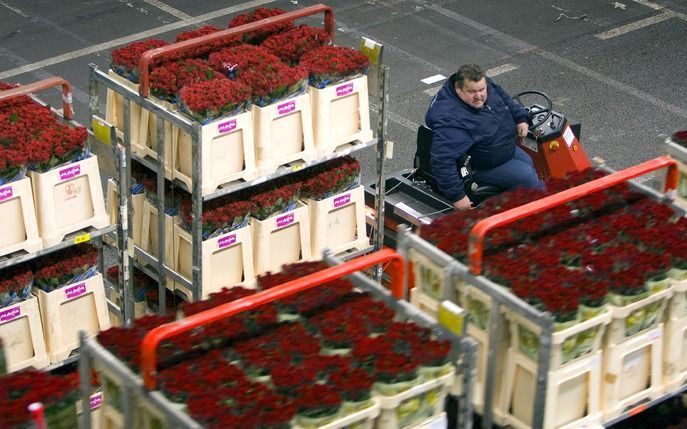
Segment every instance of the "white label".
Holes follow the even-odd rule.
[[[446,79],[446,77],[440,74],[437,74],[423,79],[420,81],[426,84],[429,85]]]
[[[659,329],[657,329],[647,335],[650,341],[654,341],[660,338],[661,338],[662,334],[661,330]]]
[[[537,143],[529,139],[525,138],[520,141],[521,145],[530,150],[538,153],[538,150]]]
[[[566,143],[569,147],[571,146],[574,140],[574,134],[569,126],[566,126],[566,128],[563,134],[563,137]]]
[[[447,428],[448,424],[447,418],[445,413],[442,413],[442,414],[438,416],[424,426],[424,429],[443,429]]]
[[[627,372],[631,371],[637,367],[641,364],[644,358],[646,358],[647,348],[642,348],[637,350],[636,350],[627,355],[624,361],[623,367],[623,371]]]

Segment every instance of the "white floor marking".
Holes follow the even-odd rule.
[[[446,79],[447,78],[443,75],[441,74],[437,74],[423,79],[421,79],[421,82],[426,83],[424,84],[430,85]]]
[[[213,19],[225,16],[243,10],[255,8],[262,5],[273,2],[275,0],[253,0],[202,15],[183,21],[169,24],[110,41],[84,48],[72,51],[67,53],[43,60],[5,71],[0,73],[0,80],[2,80],[53,65],[102,51],[111,49],[116,46],[127,44],[138,40],[148,38],[187,26],[196,24]]]
[[[618,27],[612,29],[595,35],[598,39],[605,40],[615,37],[637,30],[644,28],[677,16],[673,11],[666,11],[666,12],[656,15],[637,21]]]
[[[519,68],[519,66],[509,63],[486,70],[485,74],[489,77],[494,77],[511,71],[515,70]]]
[[[185,21],[193,18],[189,15],[162,2],[158,0],[143,0],[143,1],[180,19]]]

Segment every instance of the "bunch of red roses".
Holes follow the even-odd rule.
[[[150,86],[152,94],[164,100],[172,102],[176,102],[178,93],[184,86],[215,79],[225,78],[212,68],[207,61],[200,59],[183,59],[166,63],[164,65],[154,68],[150,76]]]
[[[222,116],[233,115],[243,112],[250,106],[251,95],[251,91],[249,87],[241,82],[225,79],[213,79],[213,80],[201,82],[185,86],[180,90],[179,97],[179,103],[181,104],[182,110],[198,122],[205,123],[211,120]]]
[[[0,427],[6,428],[27,427],[33,427],[34,421],[32,416],[28,409],[29,405],[36,402],[42,403],[45,408],[45,419],[48,427],[65,428],[77,426],[76,411],[74,404],[78,397],[78,377],[76,373],[65,375],[54,375],[46,372],[30,369],[3,376],[0,383]]]
[[[44,291],[49,292],[76,281],[84,280],[96,273],[95,269],[98,255],[98,250],[94,247],[87,244],[71,247],[45,257],[39,258],[33,267],[34,285]]]
[[[304,174],[301,192],[303,197],[317,200],[321,200],[343,192],[355,186],[358,182],[360,171],[360,164],[356,159],[350,156],[345,156],[325,162],[309,169]]]
[[[341,46],[323,46],[306,52],[302,57],[298,64],[308,69],[310,85],[320,89],[330,85],[357,77],[366,73],[369,65],[369,61],[367,57],[359,51],[352,48]]]
[[[216,52],[211,53],[208,60],[210,65],[216,70],[232,79],[240,77],[242,72],[255,68],[264,68],[264,64],[271,64],[280,62],[279,58],[263,47],[246,44],[240,44],[240,45],[228,47]]]
[[[111,67],[113,71],[135,83],[138,83],[138,67],[140,58],[146,51],[162,47],[168,45],[166,41],[159,39],[149,39],[135,42],[112,51],[112,63]],[[160,60],[155,63],[159,64]]]
[[[260,107],[266,106],[280,100],[292,97],[304,92],[307,87],[308,70],[303,67],[299,66],[292,67],[280,61],[275,63],[264,62],[254,66],[242,72],[239,79],[246,84],[251,87],[253,95],[253,102]]]
[[[234,198],[229,198],[225,197],[212,200],[205,204],[203,208],[201,221],[203,238],[205,239],[225,233],[245,225],[248,217],[255,209],[255,204],[252,202]],[[192,223],[192,205],[190,199],[186,198],[181,200],[180,207],[181,218],[188,229]]]
[[[238,36],[230,38],[212,42],[193,48],[184,51],[182,56],[190,58],[206,58],[211,53],[227,46],[233,46],[241,43],[241,37]],[[223,30],[222,28],[211,25],[206,25],[199,28],[182,32],[176,35],[175,40],[176,42],[180,42],[200,37]]]
[[[291,182],[287,180],[282,180],[269,183],[265,185],[254,187],[247,196],[255,206],[255,210],[251,215],[260,220],[264,220],[275,214],[282,213],[293,209],[300,195],[301,186],[301,182]]]
[[[330,42],[327,32],[323,29],[312,27],[306,25],[302,25],[295,28],[279,33],[273,35],[264,40],[260,45],[278,57],[284,62],[290,65],[297,65],[303,54],[313,49],[326,45]]]
[[[29,143],[27,150],[29,166],[32,170],[40,172],[45,172],[51,169],[64,164],[73,162],[87,157],[90,152],[87,145],[88,141],[88,136],[86,128],[81,126],[74,127],[56,122],[54,122],[36,133],[34,137]]]
[[[19,265],[3,270],[3,276],[0,280],[0,308],[11,305],[16,302],[29,298],[31,287],[33,283],[33,273],[29,267]]]
[[[228,27],[232,28],[253,22],[283,14],[285,11],[278,8],[270,8],[258,7],[254,11],[236,16],[229,21]],[[273,34],[287,30],[293,26],[293,21],[285,22],[285,23],[269,25],[257,30],[243,34],[243,40],[249,43],[258,44],[267,37]]]

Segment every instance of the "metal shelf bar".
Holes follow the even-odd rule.
[[[112,232],[117,228],[113,225],[111,225],[105,228],[98,229],[91,227],[87,229],[78,231],[67,235],[63,241],[53,246],[30,253],[16,255],[10,255],[3,257],[0,261],[0,269],[8,268],[14,265],[29,261],[47,254],[55,252],[77,244],[90,241],[105,234]]]

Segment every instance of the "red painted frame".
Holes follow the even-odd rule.
[[[491,230],[531,215],[605,189],[631,179],[661,168],[668,167],[665,188],[666,192],[677,189],[678,175],[678,169],[676,161],[667,156],[662,156],[635,166],[614,173],[586,183],[503,212],[481,220],[474,225],[470,233],[468,253],[470,260],[470,270],[472,274],[477,275],[481,274],[484,241],[487,233]]]
[[[157,348],[160,342],[169,337],[183,333],[198,327],[257,307],[264,304],[287,297],[370,267],[383,263],[390,262],[387,270],[391,277],[390,290],[396,298],[401,299],[403,294],[404,272],[404,260],[399,254],[389,248],[353,259],[340,265],[330,267],[306,276],[238,300],[223,304],[180,320],[159,326],[151,330],[144,338],[141,345],[141,370],[145,387],[151,390],[157,389]]]
[[[317,14],[323,11],[324,15],[324,24],[325,30],[328,34],[330,43],[334,41],[334,17],[332,8],[323,4],[318,4],[312,6],[271,17],[236,27],[180,42],[147,51],[141,56],[138,67],[139,73],[139,94],[143,97],[149,97],[149,80],[150,64],[152,64],[153,59],[170,53],[176,53],[185,51],[202,45],[211,42],[229,39],[233,37],[263,28],[270,25],[282,23]]]
[[[8,100],[17,97],[27,95],[46,89],[61,86],[62,88],[63,112],[64,119],[73,120],[72,88],[71,84],[61,77],[52,77],[43,80],[28,84],[19,86],[5,91],[0,91],[0,101]]]

